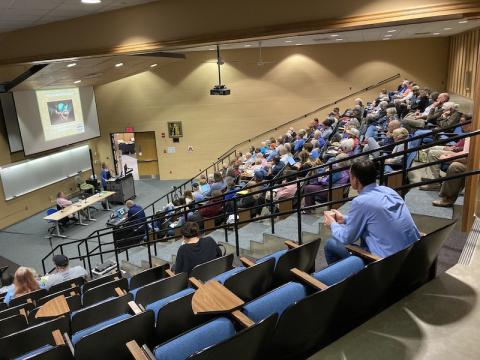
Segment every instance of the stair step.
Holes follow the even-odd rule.
[[[144,270],[144,268],[140,266],[138,266],[128,261],[124,260],[122,260],[120,266],[121,270],[122,270],[126,272],[128,277],[134,276]]]

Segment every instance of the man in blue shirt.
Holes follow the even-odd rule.
[[[127,221],[131,224],[140,224],[146,221],[146,217],[145,213],[143,209],[140,205],[135,204],[132,200],[127,200],[126,205],[128,209],[127,217]]]
[[[347,216],[334,209],[335,217],[328,212],[324,213],[324,224],[331,227],[332,238],[327,241],[325,247],[325,257],[329,264],[349,256],[345,246],[360,239],[361,246],[373,254],[383,258],[403,249],[420,238],[420,234],[403,199],[391,188],[377,185],[375,164],[370,160],[366,159],[357,161],[350,168],[350,180],[352,188],[358,191],[359,195],[352,201]]]

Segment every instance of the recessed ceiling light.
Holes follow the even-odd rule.
[[[301,43],[296,43],[295,45],[299,46],[303,44]]]
[[[157,66],[158,64],[157,65],[156,63],[149,66],[152,68],[153,68]]]
[[[391,40],[391,38],[384,38],[381,40]]]
[[[81,80],[78,80],[73,82],[76,84],[78,84],[82,82]]]
[[[337,38],[336,41],[343,41],[343,38]]]
[[[87,4],[98,4],[102,2],[102,0],[81,0],[82,3]]]
[[[387,32],[392,33],[398,31],[395,29],[390,29],[392,30],[388,30]]]
[[[215,50],[215,48],[209,48],[209,50]]]
[[[440,33],[438,32],[434,32],[433,35],[440,35]]]
[[[78,64],[74,63],[71,63],[66,66],[70,68],[75,66]]]
[[[333,37],[337,37],[340,35],[336,34],[332,34],[329,36]]]
[[[286,40],[285,43],[291,43],[293,41],[291,40]]]
[[[442,30],[449,31],[447,30],[452,30],[452,28],[448,27],[446,27]]]
[[[114,66],[116,67],[120,67],[124,65],[123,63],[118,63]]]
[[[389,34],[383,36],[386,38],[388,38],[394,36],[392,35],[387,35]]]
[[[459,24],[463,24],[468,23],[468,20],[463,20],[458,22]]]
[[[247,44],[245,45],[243,46],[245,47],[251,47],[253,45]]]

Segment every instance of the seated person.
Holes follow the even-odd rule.
[[[192,186],[192,192],[193,198],[195,202],[199,202],[205,200],[205,196],[204,195],[200,189],[200,187],[198,183],[193,183]]]
[[[200,190],[203,196],[207,196],[209,195],[211,190],[206,176],[202,174],[199,178],[199,184]]]
[[[274,177],[280,173],[285,166],[285,165],[281,160],[279,156],[277,156],[273,158],[273,164],[271,172],[271,176]]]
[[[68,200],[65,195],[64,192],[61,191],[57,193],[57,200],[56,198],[57,209],[63,209],[71,205],[72,205],[72,201]]]
[[[127,221],[131,224],[141,224],[145,222],[146,221],[146,217],[145,213],[143,209],[140,205],[135,204],[132,200],[128,200],[126,203],[127,209],[128,207],[127,217]]]
[[[210,195],[212,196],[214,195],[211,195],[213,191],[218,190],[222,192],[223,192],[226,187],[226,185],[222,176],[220,172],[215,172],[213,176],[214,177],[214,181],[213,184],[210,185]]]
[[[443,207],[452,207],[465,185],[465,177],[444,181],[442,184],[439,193],[440,199],[432,201],[432,206]],[[467,158],[463,158],[455,161],[450,164],[447,170],[446,177],[453,176],[464,173],[467,169]]]
[[[9,286],[7,293],[4,299],[3,298],[4,303],[9,304],[11,300],[39,289],[40,285],[35,276],[34,270],[28,267],[20,266],[16,271],[14,275],[14,279],[13,284]]]
[[[425,149],[427,153],[427,159],[428,163],[440,160],[447,160],[450,158],[465,154],[468,154],[470,145],[470,138],[463,138],[456,142],[453,146],[449,145],[445,146],[435,146]],[[440,178],[441,163],[431,165],[425,169],[427,176],[421,181]],[[433,183],[426,185],[420,186],[420,190],[440,190],[440,183]],[[462,124],[472,119],[471,115],[462,115],[460,121]],[[468,133],[471,129],[471,123],[462,126],[462,130]],[[463,162],[459,158],[457,161]]]
[[[87,274],[86,270],[81,266],[69,267],[69,259],[67,256],[60,254],[53,256],[53,262],[55,266],[54,272],[46,276],[42,277],[41,282],[47,290],[53,286],[62,282],[73,279],[81,277],[86,278]]]
[[[367,145],[365,145],[363,151],[365,152],[378,149],[380,147],[389,146],[381,150],[384,152],[391,153],[395,146],[394,144],[393,131],[401,127],[401,122],[398,120],[393,120],[388,123],[387,130],[385,134],[385,138],[382,140],[377,142],[373,137],[367,138]],[[373,156],[375,157],[381,155],[378,153],[374,153]]]
[[[333,237],[327,241],[325,247],[325,254],[327,262],[331,264],[350,255],[344,246],[360,240],[361,246],[371,253],[380,257],[385,257],[393,254],[403,249],[420,238],[420,234],[404,201],[396,191],[386,186],[380,186],[376,184],[376,168],[372,160],[362,159],[354,162],[350,169],[350,181],[352,188],[358,191],[359,195],[351,201],[349,212],[345,216],[335,209],[335,218],[327,212],[324,213],[324,225],[329,226]]]
[[[197,224],[192,222],[186,222],[181,231],[183,238],[182,244],[178,250],[175,263],[174,270],[176,274],[184,272],[189,274],[194,267],[198,265],[215,259],[222,256],[221,250],[213,238],[209,237],[200,237],[200,230]]]
[[[389,173],[402,167],[403,163],[403,154],[404,146],[409,144],[400,143],[393,148],[392,154],[399,153],[400,155],[391,158],[385,159],[384,173]],[[409,135],[408,131],[404,128],[400,128],[393,131],[392,135],[395,143],[403,140],[407,139]]]
[[[328,140],[331,135],[332,135],[333,131],[333,124],[335,123],[335,119],[329,117],[323,121],[322,125],[321,136],[324,140]]]
[[[315,204],[316,199],[322,202],[327,201],[328,195],[329,179],[330,175],[326,175],[310,180],[308,184],[303,187],[303,189],[305,196],[305,206],[311,206]],[[332,188],[343,185],[348,184],[350,179],[349,176],[349,169],[347,168],[343,170],[332,173]],[[349,165],[349,161],[342,161],[333,165],[333,169],[343,168]],[[335,160],[339,160],[347,158],[347,155],[345,153],[341,153],[335,157]],[[309,214],[311,210],[305,210],[304,213]]]
[[[218,227],[223,221],[223,217],[219,216],[223,214],[223,205],[222,201],[223,199],[223,195],[222,191],[218,190],[213,190],[211,194],[211,199],[207,201],[204,205],[199,208],[199,212],[203,219],[215,218],[215,223]]]

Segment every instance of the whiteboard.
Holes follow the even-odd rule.
[[[91,169],[89,149],[88,144],[42,157],[11,164],[5,167],[0,168],[0,175],[6,200],[9,200],[79,174],[81,172]]]

